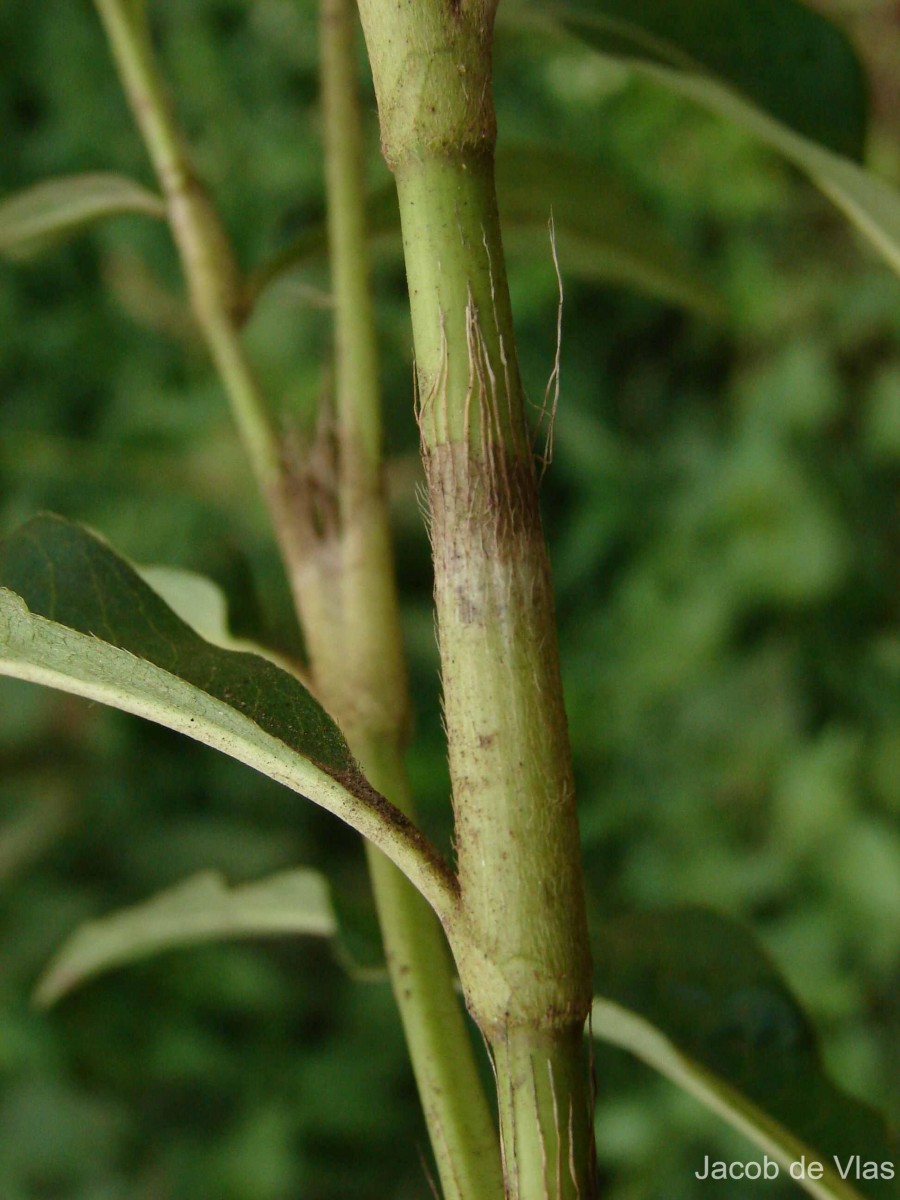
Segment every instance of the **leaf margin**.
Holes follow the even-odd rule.
[[[107,218],[133,214],[165,219],[166,206],[162,197],[128,177],[114,172],[96,171],[48,178],[0,199],[0,255],[15,260],[31,257],[45,248],[66,240],[87,227]]]
[[[379,847],[423,894],[449,929],[458,915],[458,884],[455,875],[418,827],[369,785],[332,722],[332,726],[347,755],[339,762],[317,762],[259,724],[252,716],[169,670],[97,636],[32,612],[24,598],[6,586],[0,586],[0,674],[55,687],[147,718],[218,749],[326,808]],[[104,552],[116,568],[131,574],[170,616],[175,616],[126,561],[89,530],[57,517],[47,516],[31,520],[17,532],[20,536],[46,523]],[[230,665],[239,658],[243,669],[255,661],[284,679],[282,685],[310,697],[297,678],[255,655],[221,649],[204,642],[179,618],[175,618],[201,646]],[[37,547],[46,556],[46,545]]]
[[[63,942],[42,973],[32,996],[37,1007],[48,1008],[72,991],[101,974],[168,951],[205,943],[245,938],[294,935],[335,937],[338,927],[326,880],[319,872],[308,868],[289,868],[258,880],[229,885],[221,871],[207,869],[196,873],[142,901],[81,923]],[[286,898],[271,895],[289,887],[295,890],[311,884],[317,895],[306,898],[307,911],[301,915],[298,907],[293,916],[286,914]],[[132,935],[130,945],[115,947],[123,933]],[[278,915],[274,901],[284,907]],[[289,898],[296,904],[300,896]],[[140,937],[134,938],[135,926]]]

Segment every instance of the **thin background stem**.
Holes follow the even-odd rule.
[[[271,489],[279,475],[280,457],[277,433],[238,334],[240,291],[232,249],[214,208],[197,178],[156,61],[143,8],[130,0],[95,0],[127,98],[151,159],[167,205],[169,220],[179,251],[195,315],[228,396],[238,430],[256,479],[265,494]]]

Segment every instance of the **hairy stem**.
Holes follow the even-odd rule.
[[[538,510],[537,481],[523,404],[494,187],[490,39],[493,0],[424,0],[400,7],[385,0],[360,0],[382,124],[383,149],[398,187],[415,343],[420,427],[429,498],[444,701],[454,805],[462,911],[452,942],[468,1005],[490,1046],[496,1072],[507,1195],[518,1200],[590,1200],[595,1188],[589,1070],[582,1032],[591,999],[591,976],[571,763],[560,677],[549,566]]]
[[[342,727],[369,781],[409,816],[413,804],[404,762],[409,703],[382,468],[380,399],[373,304],[368,262],[361,124],[354,60],[355,7],[350,0],[321,0],[322,91],[329,234],[335,319],[335,389],[333,427],[323,421],[318,446],[300,467],[293,487],[282,491],[280,531],[306,635],[316,687]],[[502,1191],[498,1141],[476,1067],[463,1012],[454,991],[452,963],[441,927],[420,895],[379,850],[366,849],[393,988],[402,1019],[443,1190],[448,1200],[497,1200]],[[316,489],[320,491],[318,522],[309,509]]]

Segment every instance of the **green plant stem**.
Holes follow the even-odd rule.
[[[499,1200],[503,1190],[498,1141],[475,1062],[461,1007],[453,986],[454,972],[450,953],[436,918],[419,893],[383,854],[367,843],[366,851],[393,989],[396,996],[445,1200]],[[402,751],[392,739],[356,739],[351,744],[367,777],[405,813],[412,815],[412,799]]]
[[[593,1087],[583,1068],[584,1037],[581,1028],[571,1027],[564,1036],[557,1030],[545,1032],[533,1029],[510,1029],[504,1037],[493,1041],[494,1067],[498,1082],[498,1099],[503,1145],[515,1147],[507,1157],[509,1176],[508,1191],[511,1196],[557,1197],[590,1195],[585,1190],[595,1173],[593,1130]]]
[[[230,400],[233,415],[256,478],[264,494],[269,493],[279,477],[281,462],[277,436],[237,330],[241,319],[241,292],[232,249],[216,212],[195,171],[178,125],[156,60],[142,7],[131,0],[95,0],[129,104],[150,156],[167,205],[170,226],[178,248],[194,314]]]
[[[490,38],[494,4],[482,0],[427,0],[399,7],[385,0],[360,0],[382,124],[383,150],[397,182],[411,304],[419,396],[419,418],[429,497],[444,698],[463,917],[452,943],[468,1005],[490,1045],[496,1073],[507,1195],[516,1200],[588,1200],[595,1190],[589,1071],[582,1031],[591,1001],[591,975],[572,772],[560,678],[549,565],[538,512],[537,481],[520,384],[494,186]]]
[[[409,812],[411,804],[402,758],[408,707],[386,513],[381,484],[379,403],[372,303],[368,285],[358,124],[350,70],[349,24],[339,5],[326,10],[326,95],[329,142],[330,241],[334,249],[337,302],[338,420],[342,449],[338,499],[343,551],[338,571],[318,572],[309,560],[308,497],[292,477],[284,446],[273,428],[239,336],[241,296],[233,254],[212,203],[197,179],[158,69],[143,14],[127,0],[95,0],[124,86],[162,188],[196,318],[229,398],[258,483],[273,512],[309,641],[317,681],[333,712],[342,716],[349,742],[377,787],[382,787]],[[446,1196],[495,1200],[501,1187],[496,1139],[453,985],[452,967],[439,924],[421,896],[379,851],[368,852],[392,976]]]
[[[412,799],[404,762],[409,703],[383,475],[381,413],[374,311],[368,261],[361,121],[354,58],[355,6],[348,0],[321,0],[323,122],[335,331],[334,429],[322,429],[319,448],[330,447],[327,463],[332,491],[329,517],[316,532],[309,520],[310,485],[301,473],[286,498],[283,541],[300,531],[305,552],[289,551],[295,593],[306,634],[314,678],[326,703],[337,718],[368,780],[405,813],[412,816]],[[421,896],[381,852],[367,846],[368,861],[390,973],[444,1193],[448,1200],[498,1200],[503,1188],[498,1143],[454,985],[452,961],[438,921]],[[306,465],[322,478],[314,447]]]

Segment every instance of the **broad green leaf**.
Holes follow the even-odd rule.
[[[521,145],[499,148],[497,158],[497,189],[506,247],[511,257],[550,258],[548,221],[553,216],[563,276],[592,282],[629,284],[676,304],[721,317],[722,304],[700,271],[690,263],[637,197],[585,159],[552,147]],[[288,271],[324,257],[328,248],[324,219],[311,223],[292,244],[251,278],[250,291],[254,300],[269,283]],[[402,262],[402,246],[395,188],[392,183],[373,194],[367,202],[367,216],[374,252],[383,261]]]
[[[818,1200],[856,1200],[896,1195],[894,1179],[856,1179],[854,1155],[879,1164],[896,1162],[896,1151],[877,1112],[841,1093],[825,1074],[812,1028],[784,983],[750,935],[738,924],[701,909],[646,914],[607,922],[597,933],[592,1034],[597,1038],[630,1051],[695,1097],[745,1135],[787,1172],[802,1156],[823,1163],[823,1178],[796,1181]]]
[[[772,10],[772,29],[796,16],[796,0],[756,0],[752,6],[736,0],[725,3],[648,0],[625,11],[623,0],[559,0],[549,10],[525,10],[536,24],[568,32],[603,57],[745,128],[805,173],[849,218],[895,270],[900,274],[900,192],[852,160],[860,153],[863,129],[862,101],[850,67],[844,60],[838,35],[824,19],[808,11],[803,19],[820,27],[817,35],[811,27],[794,41],[769,42],[759,5]],[[693,14],[717,8],[726,19],[710,21],[708,41],[704,34],[704,17],[695,23]],[[774,89],[765,70],[755,68],[769,57],[781,83]],[[738,36],[745,20],[757,30],[756,35]],[[799,86],[792,91],[785,85],[792,74]]]
[[[229,624],[227,599],[221,588],[207,577],[187,569],[154,565],[135,568],[140,576],[174,612],[205,641],[224,649],[248,652],[267,659],[302,679],[298,667],[276,652],[251,640],[237,637],[232,633]]]
[[[151,719],[227,753],[320,804],[367,837],[404,871],[445,919],[455,910],[455,880],[435,850],[411,823],[371,787],[359,771],[337,726],[297,678],[257,655],[221,649],[204,641],[162,601],[126,561],[95,535],[55,516],[36,517],[0,545],[0,673],[60,688]]]
[[[153,589],[175,614],[207,642],[229,649],[248,649],[246,645],[238,645],[229,628],[227,600],[223,591],[211,580],[193,571],[165,566],[152,565],[135,567],[140,577]]]
[[[97,974],[167,950],[204,942],[245,937],[304,934],[330,938],[336,934],[337,926],[326,881],[317,871],[293,868],[261,881],[230,887],[216,871],[204,871],[145,902],[82,925],[69,938],[47,968],[35,992],[35,1000],[46,1007]]]
[[[844,156],[862,158],[867,120],[867,89],[863,69],[843,31],[799,0],[666,0],[553,0],[544,11],[598,50],[626,61],[645,61],[700,77],[718,80],[794,131]]]
[[[165,204],[161,198],[128,178],[108,173],[92,173],[48,180],[0,201],[0,253],[12,258],[28,256],[78,231],[85,226],[108,217],[132,213],[161,218],[165,216]]]

